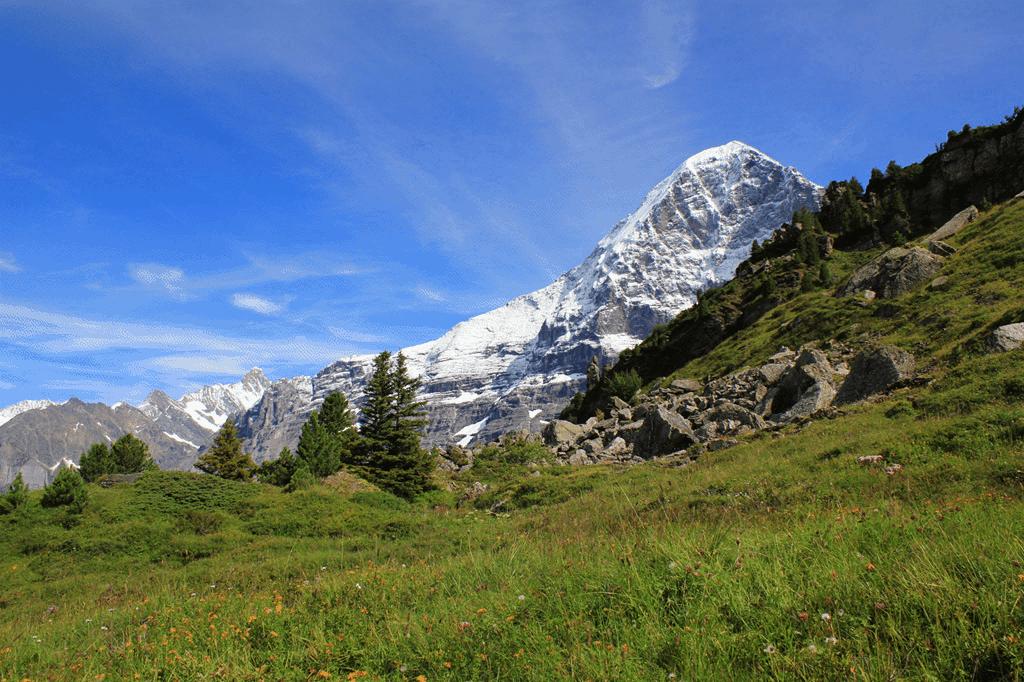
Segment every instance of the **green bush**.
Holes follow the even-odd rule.
[[[0,514],[10,514],[27,503],[28,497],[28,490],[23,481],[22,474],[19,472],[10,485],[6,493],[0,497]]]
[[[612,373],[608,380],[608,391],[610,396],[618,398],[627,402],[630,402],[643,385],[642,379],[634,368],[624,372],[616,372]]]
[[[41,502],[42,506],[50,508],[57,507],[66,507],[71,513],[82,513],[88,497],[84,481],[79,473],[72,468],[62,468],[50,485],[45,488]]]

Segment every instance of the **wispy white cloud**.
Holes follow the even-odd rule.
[[[8,390],[16,388],[16,384],[3,380],[0,380],[0,390]]]
[[[231,298],[231,302],[235,307],[265,315],[274,315],[278,314],[284,310],[284,306],[266,298],[252,294],[242,293],[234,293]]]
[[[0,252],[0,272],[15,273],[22,271],[20,267],[17,263],[15,257],[9,253]]]
[[[147,360],[141,364],[156,369],[202,375],[239,376],[244,375],[253,365],[247,365],[244,358],[235,356],[173,355],[155,357]]]
[[[190,297],[185,288],[185,274],[182,269],[156,263],[136,263],[128,266],[129,276],[135,281],[145,287],[155,289],[172,297],[179,300],[186,300]]]
[[[643,56],[642,76],[647,88],[656,89],[668,85],[678,79],[685,65],[689,46],[692,39],[694,19],[693,11],[684,3],[667,0],[647,0],[640,4],[642,23],[645,35],[641,52]]]
[[[434,302],[442,302],[446,300],[445,295],[436,290],[426,286],[418,286],[415,291],[417,295],[426,300]]]
[[[43,353],[61,356],[109,351],[156,351],[163,356],[198,356],[236,359],[243,366],[320,366],[343,355],[351,354],[355,349],[333,341],[312,339],[304,336],[293,336],[274,338],[224,335],[193,327],[110,320],[91,319],[12,304],[0,303],[0,340]]]

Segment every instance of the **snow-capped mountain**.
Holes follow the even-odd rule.
[[[57,404],[48,400],[25,400],[0,409],[0,425],[4,424],[20,414],[35,409],[41,409]]]
[[[654,328],[695,303],[698,292],[728,280],[749,253],[753,240],[763,241],[799,208],[817,208],[821,189],[798,173],[746,144],[735,141],[694,155],[648,193],[640,207],[608,232],[585,261],[542,289],[516,298],[501,307],[458,324],[439,339],[404,349],[411,369],[421,376],[429,413],[428,444],[481,442],[514,428],[538,429],[543,420],[556,414],[573,394],[585,385],[586,366],[595,355],[602,362],[612,362],[621,351],[639,343]],[[292,433],[307,411],[332,391],[341,390],[358,404],[372,357],[362,356],[340,359],[312,378],[312,404],[248,432],[248,446],[260,457],[277,454],[260,451],[266,430],[285,429]]]
[[[232,384],[215,384],[206,386],[185,395],[177,401],[171,400],[163,391],[154,391],[138,408],[152,418],[171,418],[176,413],[183,413],[199,427],[206,431],[212,432],[217,430],[222,426],[229,416],[249,409],[257,403],[271,383],[260,368],[253,368],[240,381]]]
[[[271,384],[263,372],[257,368],[247,373],[239,382],[206,386],[175,400],[162,391],[155,390],[137,407],[122,402],[111,406],[100,403],[85,403],[74,398],[58,405],[48,401],[25,401],[0,410],[0,415],[10,415],[0,421],[0,489],[8,484],[20,470],[30,488],[46,485],[62,462],[75,464],[83,452],[94,442],[112,442],[126,433],[132,433],[147,442],[155,461],[163,468],[184,469],[191,467],[199,453],[229,416],[244,412],[257,403]]]

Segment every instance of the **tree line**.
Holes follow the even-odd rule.
[[[311,412],[303,426],[295,452],[285,447],[277,458],[257,466],[249,453],[245,452],[235,424],[232,420],[226,421],[194,466],[202,472],[231,480],[246,481],[254,479],[292,491],[303,488],[344,469],[398,496],[410,498],[431,487],[433,456],[421,447],[422,430],[425,424],[425,403],[417,398],[421,382],[410,374],[405,355],[386,352],[376,355],[365,389],[365,404],[358,420],[346,396],[339,391],[329,394],[319,408]],[[94,443],[80,458],[79,469],[63,468],[44,490],[41,504],[81,512],[87,500],[86,484],[113,475],[134,474],[157,468],[146,443],[133,435],[127,434],[110,444]],[[13,512],[27,501],[27,489],[19,472],[6,494],[0,497],[0,514]]]

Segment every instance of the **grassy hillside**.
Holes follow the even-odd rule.
[[[1022,679],[1024,663],[1024,352],[983,355],[978,340],[994,325],[1024,318],[1024,201],[993,209],[958,237],[959,252],[944,267],[948,285],[868,307],[821,290],[795,295],[704,355],[685,362],[678,373],[701,377],[760,361],[779,347],[819,339],[885,339],[912,350],[928,365],[931,382],[804,426],[760,433],[682,469],[654,463],[631,468],[546,466],[538,448],[523,444],[490,450],[474,468],[409,504],[387,494],[323,486],[289,494],[271,487],[179,473],[149,472],[135,485],[89,487],[90,501],[80,518],[38,506],[38,498],[0,523],[0,679],[289,680],[323,679],[454,680],[637,679]],[[458,505],[459,492],[477,480],[492,485],[483,497]],[[892,475],[856,459],[875,454],[903,468]]]

